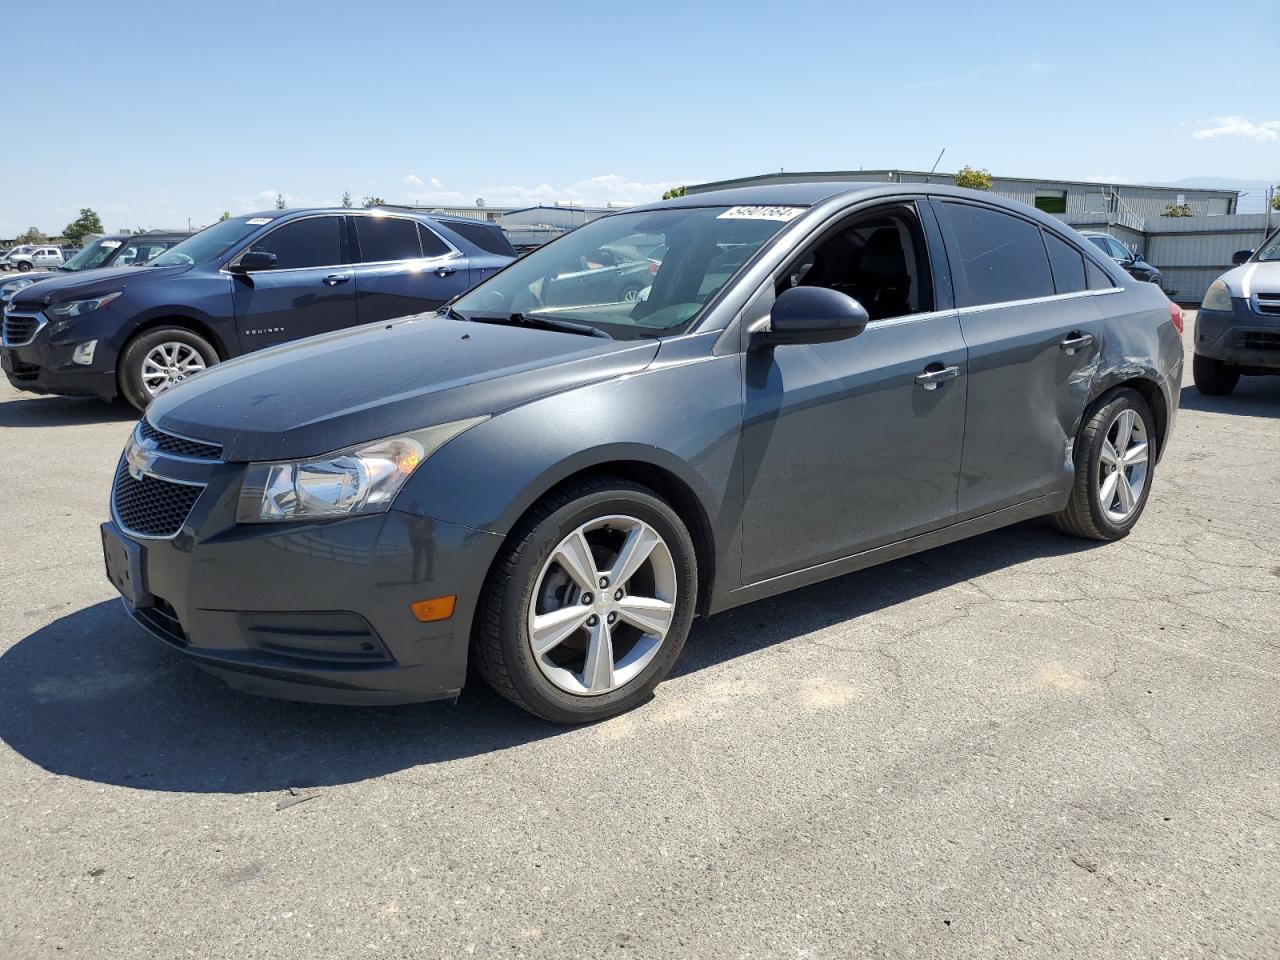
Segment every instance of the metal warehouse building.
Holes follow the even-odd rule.
[[[1139,252],[1162,271],[1164,288],[1171,298],[1184,303],[1198,303],[1211,281],[1231,266],[1232,252],[1258,246],[1271,228],[1272,214],[1237,214],[1239,194],[1235,191],[1062,180],[1050,180],[992,176],[991,192],[1032,205],[1067,222],[1073,228],[1105,231]],[[795,182],[953,183],[954,174],[887,170],[781,172],[692,185],[686,188],[690,195],[727,188]],[[1163,217],[1168,205],[1185,205],[1190,209],[1190,217]]]

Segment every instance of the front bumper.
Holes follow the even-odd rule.
[[[502,540],[501,536],[398,511],[323,523],[236,526],[232,519],[239,487],[240,466],[223,463],[202,492],[176,537],[152,540],[123,532],[118,518],[104,525],[104,547],[115,536],[135,555],[136,581],[124,603],[133,619],[172,648],[239,691],[287,699],[340,704],[392,704],[454,697],[464,685],[471,624],[484,578]],[[458,597],[452,618],[423,624],[411,614],[411,603],[447,594]]]
[[[17,389],[35,393],[98,397],[109,400],[116,396],[117,386],[115,366],[116,346],[99,330],[100,324],[77,324],[73,326],[64,321],[50,324],[42,313],[23,314],[36,321],[36,329],[31,339],[17,342],[5,337],[0,348],[0,366],[11,385]],[[89,340],[98,340],[92,363],[87,365],[75,363],[72,358],[78,345]]]
[[[1242,369],[1261,373],[1280,372],[1280,314],[1263,313],[1256,309],[1252,299],[1233,298],[1231,311],[1213,311],[1199,310],[1196,317],[1194,341],[1195,353]]]

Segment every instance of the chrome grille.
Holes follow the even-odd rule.
[[[122,459],[116,475],[112,496],[115,515],[120,526],[127,532],[150,538],[167,538],[176,535],[183,525],[204,488],[200,486],[176,483],[145,475],[139,480],[128,472],[127,463]]]
[[[145,417],[139,421],[138,430],[141,439],[152,441],[158,451],[192,459],[217,460],[221,457],[221,446],[188,439],[160,431],[151,425]]]
[[[1280,315],[1280,294],[1271,294],[1257,293],[1254,297],[1254,301],[1257,312],[1270,315]]]
[[[39,315],[21,314],[6,311],[3,319],[2,336],[3,346],[22,346],[30,343],[42,325],[42,319]]]

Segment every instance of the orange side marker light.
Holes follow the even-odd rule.
[[[456,602],[456,595],[448,595],[420,601],[411,604],[411,611],[417,620],[424,623],[436,622],[449,619],[454,613]]]

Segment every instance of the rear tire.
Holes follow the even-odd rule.
[[[17,266],[17,270],[20,272],[27,272],[32,270],[33,266],[30,262],[20,261]]]
[[[1101,398],[1085,416],[1074,446],[1075,477],[1068,505],[1053,518],[1060,529],[1075,536],[1104,541],[1114,541],[1127,536],[1142,514],[1151,488],[1158,448],[1154,417],[1145,399],[1132,388],[1121,388]]]
[[[1196,354],[1193,357],[1193,379],[1197,389],[1202,395],[1215,396],[1230,394],[1236,387],[1240,378],[1239,370],[1214,359]]]
[[[217,352],[209,342],[189,329],[173,326],[153,328],[133,338],[122,352],[118,368],[118,380],[120,392],[128,402],[140,411],[145,410],[151,401],[166,389],[202,369],[215,365],[219,360]],[[148,378],[155,384],[154,367],[148,367],[147,360],[156,350],[171,345],[181,356],[185,372],[172,383],[164,383],[158,390],[148,387]]]
[[[539,502],[508,539],[486,581],[474,624],[472,651],[477,671],[499,694],[532,714],[559,724],[592,723],[625,712],[646,700],[679,657],[694,615],[697,587],[695,550],[688,532],[676,512],[650,489],[617,477],[590,477],[567,485]],[[645,558],[636,567],[621,561],[627,553]],[[648,551],[631,551],[632,537]],[[653,624],[646,632],[633,618]],[[608,650],[608,662],[598,652]]]

